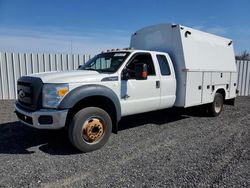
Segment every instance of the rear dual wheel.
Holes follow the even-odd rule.
[[[214,117],[219,116],[223,108],[223,104],[224,102],[223,97],[220,93],[216,93],[214,99],[213,103],[210,104],[208,108],[209,115],[213,116]]]
[[[110,117],[108,113],[102,109],[101,108],[93,107],[88,107],[83,109],[76,113],[69,127],[69,138],[72,144],[78,149],[83,152],[88,152],[99,149],[100,148],[105,145],[109,138],[111,134],[112,128],[112,122]]]

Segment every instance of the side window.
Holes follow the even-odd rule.
[[[139,63],[143,63],[147,64],[148,71],[148,75],[150,76],[154,76],[155,75],[155,71],[154,64],[152,59],[151,54],[150,54],[144,53],[146,54],[139,54],[134,57],[133,58],[131,62],[127,65],[127,69],[132,72],[131,77],[132,79],[136,77],[135,76],[133,73],[135,70],[135,65]]]
[[[168,62],[165,56],[163,55],[156,55],[157,57],[158,62],[160,67],[161,75],[169,75],[171,74]]]

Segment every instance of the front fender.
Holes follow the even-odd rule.
[[[80,101],[85,98],[93,96],[103,96],[111,100],[115,106],[116,110],[117,120],[118,122],[121,118],[121,107],[120,102],[116,94],[109,88],[108,87],[99,85],[91,84],[92,85],[88,85],[80,86],[76,88],[71,91],[63,98],[58,107],[60,109],[68,109],[73,107]]]

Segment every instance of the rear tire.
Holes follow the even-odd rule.
[[[100,148],[105,145],[109,138],[111,134],[112,128],[112,122],[110,117],[108,113],[102,109],[101,108],[93,107],[88,107],[81,110],[75,114],[69,126],[68,134],[71,142],[76,148],[83,152],[88,152],[99,149]]]
[[[208,108],[209,115],[213,116],[214,117],[219,116],[223,108],[223,101],[224,103],[223,97],[220,93],[216,93],[214,99],[213,103],[210,104]]]

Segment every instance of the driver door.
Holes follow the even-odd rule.
[[[136,53],[131,59],[126,66],[129,75],[128,78],[121,80],[121,102],[122,114],[123,116],[128,115],[151,111],[159,109],[160,103],[160,85],[159,79],[160,79],[158,74],[156,74],[155,67],[150,53]],[[135,65],[138,63],[142,63],[147,64],[148,72],[148,76],[146,80],[135,80]]]

